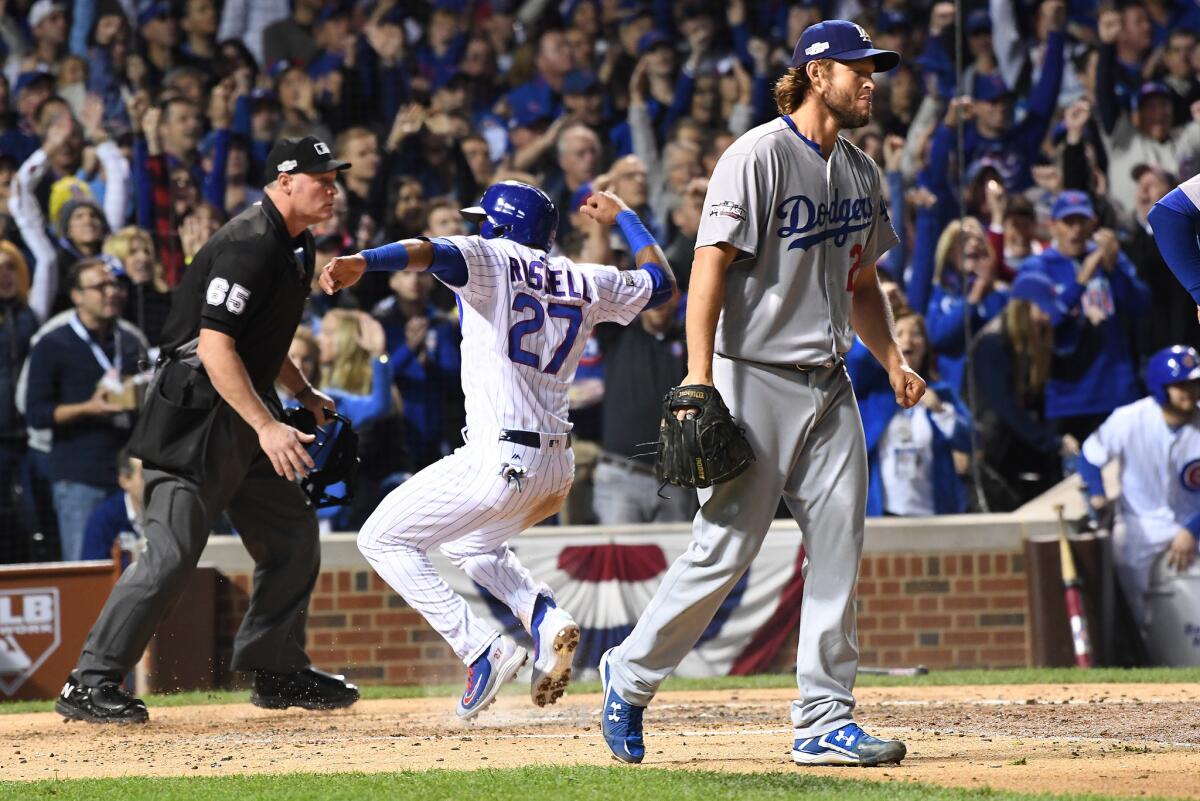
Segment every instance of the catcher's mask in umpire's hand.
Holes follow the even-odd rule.
[[[317,439],[305,446],[316,465],[309,473],[300,479],[300,486],[317,509],[347,504],[355,496],[358,462],[358,438],[349,419],[342,414],[326,412],[326,421],[321,428],[317,426],[313,414],[302,406],[285,411],[284,419],[285,423],[307,434],[314,435]],[[329,488],[340,483],[344,483],[344,493],[340,496],[330,495]]]

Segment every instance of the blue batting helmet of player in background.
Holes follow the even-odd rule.
[[[1166,404],[1167,400],[1166,386],[1200,378],[1200,354],[1192,347],[1177,345],[1162,349],[1151,356],[1148,362],[1146,372],[1146,382],[1151,394],[1160,405]]]
[[[558,213],[553,202],[545,192],[533,186],[516,181],[504,181],[492,185],[485,190],[479,205],[460,210],[463,217],[480,223],[480,234],[484,239],[501,238],[546,251],[550,250],[558,225]]]

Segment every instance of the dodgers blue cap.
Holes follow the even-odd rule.
[[[1058,221],[1073,215],[1083,215],[1093,220],[1097,218],[1091,199],[1086,193],[1075,190],[1068,190],[1059,194],[1055,199],[1051,209],[1051,219]]]
[[[845,20],[828,20],[810,26],[803,32],[792,57],[790,66],[797,67],[819,59],[833,59],[839,61],[850,61],[867,58],[875,58],[875,72],[884,72],[895,68],[901,60],[897,52],[874,48],[870,36],[862,26]]]

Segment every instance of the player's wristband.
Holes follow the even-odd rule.
[[[657,245],[656,241],[637,214],[631,210],[624,210],[617,215],[616,221],[631,248],[631,252],[636,255],[644,247]]]
[[[366,272],[390,272],[403,271],[409,264],[409,254],[407,249],[400,241],[375,248],[364,250],[360,253],[366,261]]]
[[[1191,516],[1184,524],[1183,527],[1189,531],[1197,540],[1200,540],[1200,513]]]

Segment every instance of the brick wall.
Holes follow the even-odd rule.
[[[1028,605],[1023,555],[1019,553],[915,555],[865,555],[860,573],[858,625],[861,661],[864,665],[901,666],[921,664],[931,667],[1007,667],[1028,665],[1029,639],[1026,626]]]
[[[1019,553],[913,555],[865,554],[859,583],[858,624],[862,664],[877,666],[925,665],[932,668],[1025,666],[1028,662],[1027,597],[1023,556]],[[421,684],[461,681],[465,669],[441,638],[370,569],[342,569],[322,572],[312,598],[308,630],[310,654],[316,666],[344,674],[361,684]],[[217,683],[223,686],[245,685],[246,677],[228,671],[233,639],[248,602],[250,574],[230,573],[219,583],[217,609]],[[795,645],[794,635],[782,648],[774,665],[784,672],[791,669]]]
[[[308,627],[308,652],[317,667],[343,674],[361,684],[423,684],[460,681],[465,676],[465,668],[437,633],[370,569],[322,572],[310,603]],[[250,574],[231,574],[219,586],[217,610],[217,683],[222,686],[246,686],[249,677],[228,671],[234,637],[249,602]]]

